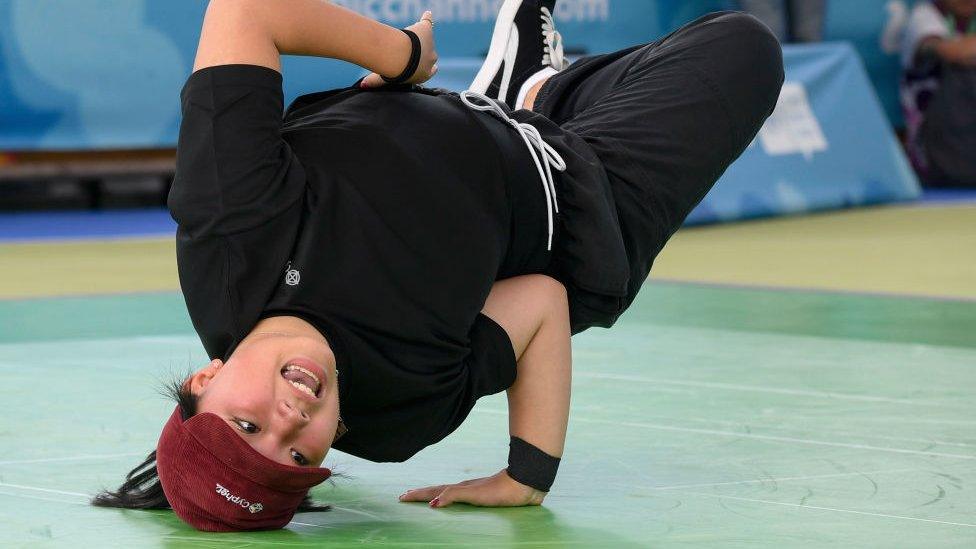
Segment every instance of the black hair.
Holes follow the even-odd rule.
[[[127,474],[123,483],[116,491],[105,490],[93,497],[91,501],[92,506],[131,509],[170,509],[171,507],[163,491],[156,468],[156,451],[152,450],[144,460]],[[188,385],[175,378],[163,385],[161,393],[177,403],[184,421],[197,413],[198,397],[190,392]],[[307,494],[297,508],[297,512],[318,512],[330,510],[330,506],[316,503]]]

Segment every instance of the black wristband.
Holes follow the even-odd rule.
[[[549,491],[555,479],[560,461],[560,459],[549,455],[533,445],[513,435],[510,442],[509,463],[507,470],[510,477],[520,483],[544,492]]]
[[[419,38],[416,33],[408,29],[400,29],[411,39],[411,54],[406,67],[401,74],[393,78],[389,78],[381,75],[381,77],[386,83],[393,84],[399,84],[408,81],[414,74],[417,70],[419,66],[422,50],[422,46]]]

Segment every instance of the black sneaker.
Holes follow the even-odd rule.
[[[553,16],[556,0],[505,0],[497,17],[490,46],[486,60],[469,89],[501,101],[513,109],[520,109],[529,89],[540,81],[564,69],[569,64],[564,57],[562,39],[555,27]]]

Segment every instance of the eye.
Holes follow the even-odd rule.
[[[249,434],[253,434],[259,431],[258,426],[248,421],[239,419],[235,419],[234,421],[239,427],[242,431]]]
[[[291,456],[296,463],[300,465],[308,465],[309,461],[300,453],[294,450],[291,450]]]

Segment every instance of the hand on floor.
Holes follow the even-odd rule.
[[[468,480],[454,484],[432,486],[410,490],[400,496],[400,502],[429,502],[430,507],[437,508],[445,507],[453,503],[465,503],[477,506],[496,507],[512,507],[532,505],[540,505],[547,494],[514,480],[503,470],[493,476]]]

